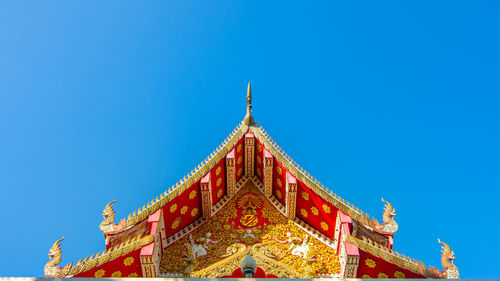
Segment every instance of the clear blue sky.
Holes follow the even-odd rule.
[[[0,171],[1,239],[0,276],[42,276],[50,245],[64,234],[62,265],[103,250],[104,238],[98,227],[104,205],[116,197],[117,219],[125,216],[163,192],[212,152],[244,117],[247,81],[253,81],[254,117],[295,160],[328,187],[368,213],[381,220],[382,196],[396,207],[400,228],[395,237],[395,250],[441,269],[438,237],[452,246],[463,278],[500,278],[498,203],[500,196],[500,18],[498,1],[282,1],[82,1],[4,1],[0,3]]]

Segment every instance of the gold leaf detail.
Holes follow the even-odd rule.
[[[169,210],[170,210],[171,213],[174,213],[175,212],[177,208],[177,204],[175,203],[171,205]]]
[[[237,164],[241,164],[243,159],[242,160],[242,156],[239,156],[237,160]]]
[[[257,154],[256,161],[257,159],[257,164],[262,164],[262,160],[260,156],[258,155]]]
[[[276,166],[276,172],[279,173],[277,174],[281,176],[282,174],[282,170],[280,166]]]
[[[181,218],[177,217],[173,222],[171,226],[172,231],[173,230],[179,227],[180,221],[181,223]]]
[[[326,214],[330,214],[331,212],[331,210],[329,206],[325,204],[323,204],[322,207],[324,211]]]
[[[282,183],[280,179],[281,178],[277,178],[277,180],[276,181],[278,186],[281,187],[282,187]]]
[[[394,273],[394,277],[400,279],[405,279],[406,277],[405,273],[404,273],[400,271],[395,271]]]
[[[237,147],[237,151],[238,153],[241,152],[242,148],[242,144],[240,143]]]
[[[314,206],[311,207],[311,213],[312,211],[313,215],[317,216],[319,214],[319,210]]]
[[[182,215],[186,214],[186,213],[188,209],[188,207],[187,206],[183,206],[180,211],[180,212]]]
[[[198,208],[193,208],[195,209],[192,209],[190,214],[191,214],[192,217],[196,216],[198,213]]]
[[[220,186],[222,182],[222,178],[218,178],[216,182],[216,187],[219,187]]]
[[[121,271],[116,271],[112,273],[111,276],[112,277],[117,278],[121,277],[122,274]]]
[[[282,195],[280,190],[278,190],[276,191],[276,195],[280,200],[282,197]]]
[[[134,263],[134,257],[128,257],[124,259],[123,264],[127,266],[128,266]]]
[[[192,190],[189,195],[189,199],[194,199],[196,197],[197,191],[196,190]]]
[[[322,229],[326,231],[330,228],[329,227],[327,223],[323,221],[320,223]]]
[[[300,211],[302,216],[306,218],[308,217],[308,214],[307,209],[306,211],[303,207]]]
[[[221,172],[221,167],[220,166],[216,169],[215,173],[217,177]]]
[[[380,272],[377,277],[380,279],[387,279],[388,277],[388,275],[384,273]]]
[[[365,263],[368,267],[372,268],[376,267],[376,262],[372,259],[369,258],[365,260]]]
[[[104,276],[105,275],[105,271],[104,269],[101,269],[97,270],[94,274],[94,275],[96,278],[100,278]]]
[[[237,172],[237,176],[239,177],[242,176],[243,171],[242,167],[240,167]]]
[[[307,201],[311,198],[310,197],[308,193],[304,191],[301,193],[303,199]]]

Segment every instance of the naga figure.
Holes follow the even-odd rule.
[[[441,261],[442,265],[445,269],[440,272],[440,273],[443,278],[450,279],[458,279],[459,277],[459,271],[458,269],[453,263],[455,260],[454,252],[450,249],[449,245],[443,242],[442,243],[438,237],[438,242],[443,245],[442,248]]]
[[[361,222],[366,226],[370,228],[376,232],[380,234],[387,235],[393,235],[398,229],[398,223],[393,219],[397,216],[395,210],[391,204],[382,198],[382,202],[384,202],[385,206],[384,210],[383,217],[384,224],[380,224],[374,217],[370,220],[366,217],[362,217]]]
[[[68,264],[63,268],[57,265],[61,262],[62,256],[62,252],[60,244],[64,237],[55,242],[50,249],[48,256],[50,260],[44,267],[44,277],[60,278],[66,276],[71,268],[72,263]]]
[[[102,216],[104,219],[99,226],[105,237],[109,235],[112,235],[118,233],[122,231],[126,228],[126,222],[125,218],[120,221],[118,225],[114,223],[115,217],[113,208],[113,204],[117,201],[115,199],[107,204],[102,213]]]
[[[195,241],[192,236],[191,234],[189,237],[189,244],[185,244],[187,250],[187,254],[184,254],[184,259],[187,260],[196,260],[198,257],[205,256],[207,253],[208,248],[210,244],[215,244],[219,243],[222,239],[215,241],[211,240],[211,233],[209,232],[205,234],[205,236],[200,238]]]

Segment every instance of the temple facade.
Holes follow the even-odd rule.
[[[104,234],[105,249],[101,252],[61,267],[61,243],[64,237],[55,242],[49,252],[49,260],[44,269],[44,277],[94,277],[98,278],[135,277],[236,278],[240,277],[273,278],[459,278],[459,272],[454,263],[454,253],[447,244],[438,240],[442,247],[442,270],[430,266],[392,250],[398,226],[394,207],[382,198],[381,204],[385,205],[381,223],[326,188],[287,155],[253,119],[251,107],[251,89],[249,83],[247,94],[247,112],[245,118],[210,156],[168,190],[118,222],[115,218],[112,201],[106,205],[102,213],[103,220],[99,227]]]

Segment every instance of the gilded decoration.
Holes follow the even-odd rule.
[[[189,195],[189,199],[191,199],[191,200],[195,198],[197,193],[197,191],[196,190],[192,190]]]
[[[316,216],[319,215],[319,210],[314,206],[312,206],[311,209],[310,208],[312,214]]]
[[[404,279],[406,278],[406,274],[400,271],[395,271],[394,273],[394,277],[400,279]]]
[[[187,214],[185,213],[188,211],[188,207],[187,206],[183,206],[180,211],[181,215]]]
[[[365,260],[365,263],[368,267],[372,268],[376,267],[376,262],[372,259],[369,258]]]
[[[138,277],[138,274],[134,272],[132,273],[131,273],[126,277]]]
[[[104,269],[100,269],[98,270],[94,273],[94,276],[97,278],[101,278],[105,275],[105,271]]]
[[[241,261],[249,254],[256,260],[257,266],[261,268],[269,275],[292,278],[307,277],[311,278],[321,274],[336,274],[340,272],[340,266],[339,259],[334,250],[313,237],[308,235],[293,222],[282,215],[264,196],[249,180],[241,189],[221,210],[195,230],[172,244],[165,249],[161,261],[160,272],[167,274],[182,274],[187,277],[214,277],[229,276],[241,266]]]
[[[111,277],[116,278],[122,277],[122,275],[121,271],[116,271],[112,273],[111,276]]]
[[[198,208],[194,208],[190,211],[192,212],[190,213],[192,217],[195,217],[198,213],[199,209],[198,211]]]
[[[128,266],[134,263],[134,257],[128,257],[124,259],[123,264],[126,266]]]
[[[385,279],[389,278],[387,274],[380,272],[377,277],[380,279]]]

